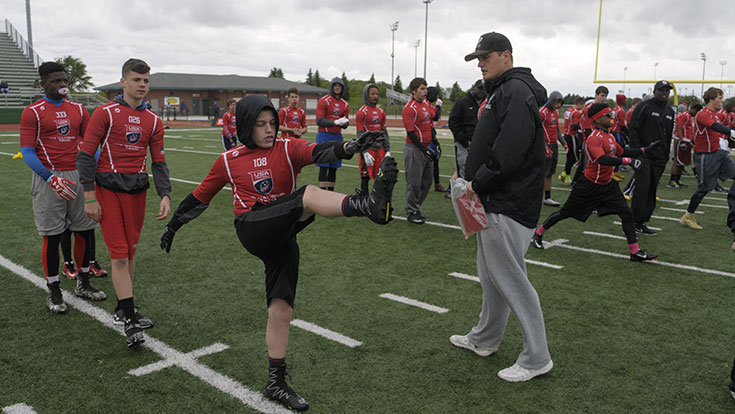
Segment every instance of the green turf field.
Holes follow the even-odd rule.
[[[641,247],[661,254],[658,264],[628,262],[626,241],[584,231],[623,237],[618,217],[592,218],[585,225],[568,219],[548,231],[544,241],[568,240],[553,248],[528,251],[528,273],[542,300],[554,370],[528,383],[511,384],[497,378],[497,371],[513,364],[523,344],[517,323],[511,318],[501,350],[486,359],[450,345],[448,336],[466,333],[478,319],[481,295],[479,283],[450,274],[476,275],[474,236],[465,241],[457,225],[450,201],[432,190],[422,210],[430,223],[418,227],[400,219],[381,227],[364,218],[318,219],[298,236],[301,249],[300,281],[294,318],[345,336],[352,347],[298,327],[292,327],[288,359],[294,388],[307,399],[315,413],[462,413],[471,412],[504,413],[708,413],[731,412],[734,406],[726,386],[734,352],[732,305],[735,294],[735,257],[730,250],[732,235],[725,226],[726,195],[714,193],[704,200],[697,218],[704,231],[690,230],[675,222],[684,210],[695,180],[685,176],[688,189],[666,189],[667,174],[661,180],[659,205],[649,226],[661,229],[655,237],[642,236]],[[10,159],[19,150],[17,133],[0,133],[1,215],[4,223],[0,257],[0,409],[22,403],[39,413],[249,413],[270,408],[257,398],[266,382],[265,306],[262,264],[241,247],[234,232],[231,193],[223,189],[204,214],[178,231],[170,254],[163,253],[157,245],[164,223],[155,221],[159,204],[153,188],[149,191],[148,212],[136,260],[135,300],[142,312],[155,320],[156,326],[147,332],[146,348],[128,350],[120,333],[111,329],[109,313],[116,303],[110,278],[92,281],[110,296],[105,302],[67,301],[72,306],[66,315],[51,315],[45,306],[39,238],[34,227],[29,193],[31,170],[20,160]],[[221,149],[219,128],[167,129],[166,154],[173,182],[173,209],[204,178]],[[355,159],[337,173],[337,191],[350,192],[360,184]],[[445,187],[454,165],[450,133],[442,129],[439,136],[446,154],[440,161]],[[387,292],[450,310],[441,314],[378,296]],[[405,182],[401,174],[394,194],[395,216],[404,217]],[[392,130],[393,153],[402,169],[402,134]],[[299,184],[316,184],[318,167],[309,166],[301,174]],[[98,230],[98,260],[109,269],[107,253]],[[554,199],[565,201],[569,191],[555,179]],[[74,281],[62,280],[62,288],[73,297]],[[556,209],[543,207],[542,220]]]

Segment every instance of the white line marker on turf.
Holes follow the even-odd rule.
[[[685,209],[678,209],[667,207],[661,207],[662,210],[666,210],[685,213],[688,211]],[[699,214],[704,214],[704,212],[697,211],[694,213]]]
[[[661,228],[650,226],[646,226],[653,230],[657,231],[661,231],[663,229]],[[622,223],[618,221],[614,221],[613,224],[620,225],[622,225]]]
[[[452,272],[448,274],[450,275],[450,276],[462,279],[473,281],[479,283],[480,281],[479,277],[457,272]]]
[[[604,233],[595,232],[589,231],[583,231],[583,234],[601,237],[605,237],[615,239],[623,240],[627,240],[626,237]]]
[[[23,403],[18,403],[20,404],[15,404],[11,406],[7,406],[2,409],[3,414],[36,414],[36,411],[32,407],[27,405]]]
[[[271,401],[265,399],[261,392],[254,391],[231,378],[215,371],[191,358],[186,358],[184,353],[174,349],[168,345],[146,333],[146,341],[142,346],[149,349],[165,359],[177,359],[181,362],[176,365],[188,373],[256,410],[265,413],[277,413],[281,414],[290,413],[287,409]],[[89,303],[67,292],[62,290],[64,300],[67,305],[78,310],[83,313],[92,317],[107,327],[114,330],[120,334],[124,335],[122,326],[114,325],[112,315],[108,312]],[[0,255],[0,266],[2,266],[45,291],[47,290],[45,278],[40,277]],[[122,349],[123,345],[121,340],[118,344]]]
[[[297,319],[291,320],[291,325],[316,334],[349,347],[354,348],[363,344],[362,342],[355,340],[344,335],[319,326],[312,323]]]
[[[680,219],[679,218],[675,218],[662,216],[653,216],[652,214],[651,218],[660,220],[664,220],[678,222],[680,223]]]
[[[430,304],[416,300],[401,296],[388,293],[384,293],[377,296],[382,298],[402,303],[420,308],[429,311],[442,314],[444,313],[448,313],[449,309]]]
[[[560,270],[564,268],[564,266],[552,264],[550,263],[539,261],[528,259],[524,259],[524,261],[528,264],[538,265],[539,266],[546,267],[558,270]]]
[[[229,346],[221,343],[216,343],[209,346],[192,351],[188,353],[181,353],[171,358],[166,359],[147,365],[128,371],[128,374],[136,376],[141,376],[162,370],[172,366],[180,366],[185,363],[192,362],[199,357],[224,351],[229,348]]]

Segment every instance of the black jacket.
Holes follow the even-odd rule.
[[[477,121],[477,115],[480,101],[477,100],[472,93],[468,93],[457,101],[453,107],[449,116],[448,125],[453,134],[455,142],[459,143],[465,147],[469,147],[472,136],[474,132]]]
[[[655,141],[660,140],[661,144],[646,154],[647,158],[657,163],[661,163],[665,164],[669,158],[670,146],[674,124],[674,111],[667,101],[661,101],[651,98],[640,103],[633,111],[628,128],[630,135],[631,147],[644,147]]]
[[[473,135],[466,166],[467,181],[472,181],[473,188],[480,196],[486,211],[505,215],[530,228],[537,226],[541,208],[543,191],[543,164],[545,156],[545,144],[539,109],[547,100],[546,89],[532,76],[530,68],[512,68],[496,79]]]

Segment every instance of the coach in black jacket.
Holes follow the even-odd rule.
[[[669,158],[669,151],[674,124],[674,114],[672,106],[668,104],[669,93],[672,87],[668,81],[662,80],[655,83],[653,97],[640,103],[634,110],[628,127],[630,135],[631,147],[645,147],[654,142],[658,141],[661,143],[644,156],[640,167],[635,172],[634,178],[635,184],[631,206],[634,218],[635,227],[637,232],[655,236],[656,232],[648,228],[646,224],[650,219],[656,204],[656,193],[659,182]]]
[[[540,214],[543,190],[543,164],[545,156],[545,142],[538,108],[547,100],[545,88],[536,81],[529,68],[514,68],[511,43],[504,35],[494,32],[482,35],[474,52],[464,58],[468,61],[477,58],[484,79],[493,83],[488,100],[475,129],[466,166],[467,179],[470,180],[468,195],[478,194],[485,208],[489,226],[477,233],[477,269],[483,293],[482,308],[478,323],[467,335],[451,335],[450,342],[455,346],[468,349],[484,357],[496,351],[500,345],[511,309],[520,325],[523,337],[523,350],[513,365],[498,372],[499,378],[512,382],[527,381],[552,369],[553,365],[548,349],[544,321],[537,292],[528,280],[524,259]]]
[[[465,178],[465,166],[472,136],[473,136],[478,117],[478,108],[485,96],[484,84],[482,80],[477,80],[468,94],[459,99],[454,105],[450,113],[448,121],[448,125],[454,137],[456,169],[459,177]]]

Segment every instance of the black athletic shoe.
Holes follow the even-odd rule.
[[[415,224],[424,224],[426,220],[422,217],[420,213],[416,212],[414,213],[409,214],[407,218],[408,222]]]
[[[277,367],[273,368],[269,368],[269,378],[264,393],[267,398],[278,402],[290,409],[298,411],[306,411],[309,407],[308,403],[290,387],[286,383],[285,379],[286,371],[286,364],[282,363]]]
[[[730,380],[729,387],[732,398],[735,399],[735,381]]]
[[[538,234],[534,233],[532,241],[533,241],[533,246],[537,249],[544,249],[543,240],[543,235]]]
[[[649,228],[644,224],[640,224],[642,225],[635,225],[635,230],[637,233],[641,233],[647,235],[655,235],[658,233],[657,232]]]
[[[688,186],[689,185],[679,182],[677,182],[678,187],[681,188],[687,188]]]
[[[719,192],[728,192],[728,190],[724,188],[719,185],[717,185],[714,190],[714,191]]]
[[[148,317],[144,316],[138,312],[136,308],[135,316],[142,329],[148,329],[154,327],[154,322]],[[125,323],[125,317],[122,309],[116,309],[114,313],[113,319],[113,323],[117,325],[121,325]]]
[[[679,188],[679,184],[673,181],[669,181],[667,184],[667,187],[670,188],[675,189]]]
[[[52,284],[47,284],[49,291],[47,298],[47,307],[52,313],[59,314],[67,312],[67,306],[64,302],[62,293],[58,282]]]
[[[682,169],[681,174],[685,176],[690,176],[693,174],[691,173],[684,168],[682,166]]]
[[[137,321],[132,321],[128,319],[124,323],[124,329],[126,337],[126,341],[128,348],[136,347],[145,342],[145,340],[141,326]]]
[[[641,249],[640,249],[635,253],[630,255],[630,260],[635,262],[650,261],[657,259],[660,255],[653,253],[648,253],[645,251]]]
[[[392,157],[385,157],[373,185],[372,191],[368,194],[360,192],[348,197],[348,202],[353,210],[359,212],[359,216],[367,216],[374,222],[378,224],[387,224],[392,218],[393,207],[391,206],[391,202],[394,185],[397,181],[398,171],[397,164]]]

